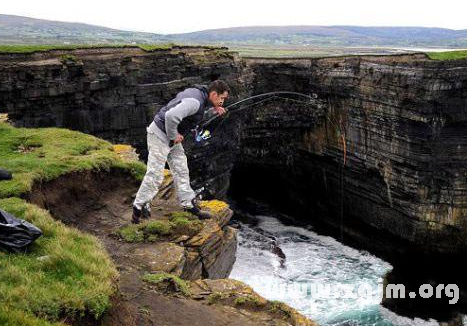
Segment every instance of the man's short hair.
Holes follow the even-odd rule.
[[[223,94],[226,90],[229,94],[230,92],[230,88],[227,83],[222,80],[216,80],[212,82],[211,82],[208,88],[208,93],[214,91],[218,94]]]

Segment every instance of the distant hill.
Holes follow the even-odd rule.
[[[149,33],[125,31],[98,26],[80,23],[74,23],[54,21],[30,18],[26,17],[0,14],[0,43],[5,44],[57,44],[70,43],[74,44],[107,43],[150,43],[167,42],[166,38],[162,35]]]
[[[175,40],[182,40],[194,42],[217,42],[243,44],[300,45],[343,46],[381,46],[420,47],[424,46],[437,47],[467,47],[467,30],[455,30],[440,28],[410,27],[370,27],[348,26],[254,26],[250,27],[239,27],[207,30],[190,33],[167,35],[168,38]]]
[[[0,14],[0,44],[53,44],[72,43],[76,44],[105,43],[149,43],[172,42],[192,44],[255,45],[294,46],[300,45],[345,47],[370,46],[407,47],[434,47],[467,48],[467,30],[455,30],[440,28],[410,27],[370,27],[348,26],[262,26],[240,27],[206,30],[189,33],[163,35],[159,34],[125,31],[80,23],[74,23],[44,20],[25,17]]]

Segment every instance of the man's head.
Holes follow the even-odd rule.
[[[224,81],[220,80],[215,80],[209,85],[208,89],[209,99],[215,108],[216,107],[222,107],[225,100],[228,97],[230,90],[229,86]]]

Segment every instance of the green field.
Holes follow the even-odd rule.
[[[467,58],[467,51],[447,51],[445,52],[428,52],[427,54],[430,59],[435,60],[456,60],[463,59]]]

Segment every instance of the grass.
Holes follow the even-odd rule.
[[[46,52],[54,50],[65,50],[88,49],[111,48],[133,48],[138,47],[147,52],[151,52],[163,50],[168,50],[180,45],[172,43],[160,43],[156,44],[81,44],[59,45],[27,45],[29,44],[21,45],[0,45],[0,54],[2,53],[21,54],[41,52]],[[227,56],[226,55],[219,46],[193,45],[184,45],[184,47],[197,47],[214,50],[218,50],[219,55]]]
[[[281,313],[285,315],[286,317],[291,318],[292,316],[292,309],[283,302],[274,300],[272,301],[270,301],[270,308],[269,310],[274,313]]]
[[[124,240],[131,243],[153,242],[162,237],[168,238],[183,235],[193,236],[201,230],[203,226],[202,222],[197,219],[193,219],[193,217],[190,213],[182,212],[176,212],[171,215],[170,219],[151,220],[135,225],[127,225],[122,227],[117,231],[117,235],[121,237]]]
[[[139,162],[122,160],[114,150],[111,144],[106,141],[79,132],[56,128],[31,129],[27,128],[14,128],[6,123],[0,122],[0,161],[3,168],[13,173],[13,180],[0,182],[0,198],[20,196],[30,191],[35,182],[52,180],[66,173],[77,172],[87,170],[104,170],[109,171],[112,167],[128,171],[137,179],[141,180],[145,173],[145,165]]]
[[[50,322],[46,320],[27,314],[22,311],[13,309],[9,307],[0,307],[0,325],[7,326],[65,326],[65,324],[58,322]]]
[[[211,305],[221,301],[224,300],[228,299],[231,295],[231,293],[217,292],[212,292],[207,298],[207,302]]]
[[[246,305],[254,307],[261,307],[265,305],[265,303],[261,302],[259,298],[257,296],[251,295],[248,295],[244,296],[240,296],[235,298],[234,300],[234,304],[237,306],[244,306]]]
[[[18,254],[0,253],[0,325],[47,325],[54,324],[64,317],[74,318],[87,314],[91,314],[96,318],[100,317],[110,304],[109,298],[115,291],[114,281],[117,276],[117,271],[101,244],[93,237],[71,228],[52,218],[48,212],[17,198],[0,199],[0,207],[21,219],[25,219],[42,229],[43,235],[31,247],[27,254]]]
[[[463,59],[467,58],[467,50],[462,50],[460,51],[456,51],[436,52],[430,52],[426,53],[429,58],[433,60],[456,60]]]
[[[141,179],[146,171],[143,163],[121,159],[111,144],[95,137],[78,132],[55,128],[33,129],[15,128],[4,122],[0,122],[0,157],[1,167],[11,171],[14,179],[0,182],[0,207],[18,218],[27,220],[42,229],[43,235],[32,244],[27,253],[16,254],[0,252],[0,325],[19,326],[52,326],[65,325],[60,322],[66,319],[68,323],[85,315],[98,318],[110,307],[110,297],[115,291],[115,285],[118,274],[113,263],[103,247],[96,238],[69,227],[56,220],[46,211],[19,198],[31,190],[35,182],[51,180],[68,173],[90,170],[101,170],[120,169],[130,172],[136,179]]]
[[[164,283],[173,284],[175,292],[181,292],[185,296],[189,297],[191,295],[189,289],[187,282],[176,276],[168,273],[160,272],[161,273],[147,274],[143,275],[143,281],[151,284],[158,285],[163,285]]]

